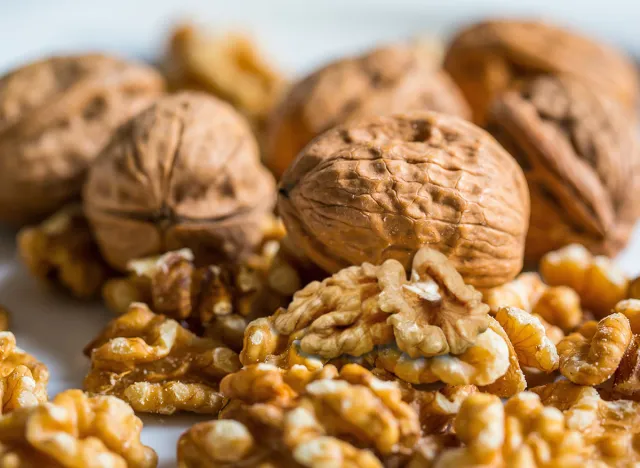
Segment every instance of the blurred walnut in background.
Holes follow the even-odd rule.
[[[636,68],[625,56],[616,50],[573,32],[550,24],[519,20],[494,20],[476,24],[460,31],[454,38],[446,55],[444,66],[462,90],[473,110],[474,122],[481,124],[485,123],[489,107],[494,99],[504,91],[522,81],[540,75],[565,75],[583,82],[586,86],[619,102],[631,114],[635,114],[639,91]]]
[[[265,56],[251,37],[238,32],[232,32],[217,36],[211,35],[193,25],[187,24],[176,27],[172,33],[163,66],[170,87],[174,90],[190,89],[208,92],[230,103],[250,121],[259,141],[262,136],[268,114],[284,90],[287,83],[281,72]]]
[[[200,262],[234,261],[249,255],[262,238],[261,226],[266,216],[270,216],[275,200],[275,184],[271,175],[260,163],[257,144],[245,120],[227,104],[203,93],[185,92],[165,97],[121,127],[93,165],[84,189],[84,209],[101,251],[107,262],[123,272],[129,260],[149,256],[184,247],[190,248]]]
[[[163,92],[164,84],[162,77],[151,68],[141,64],[98,54],[50,58],[27,65],[0,78],[0,221],[18,225],[36,221],[50,214],[67,202],[79,195],[87,170],[97,153],[109,139],[115,128],[130,117],[146,107]]]
[[[613,256],[625,246],[640,211],[634,197],[639,186],[640,152],[634,123],[618,104],[593,91],[593,87],[571,79],[546,76],[522,83],[519,88],[502,94],[494,103],[489,112],[487,128],[519,162],[527,177],[531,198],[531,218],[525,254],[528,260],[536,261],[545,253],[573,243],[583,244],[593,252]]]
[[[316,136],[337,125],[365,116],[382,115],[419,110],[432,110],[466,118],[470,118],[470,110],[461,93],[446,73],[441,70],[437,52],[432,42],[422,40],[415,43],[388,46],[377,49],[357,57],[343,59],[330,63],[298,82],[288,93],[274,113],[269,123],[265,158],[267,164],[277,177],[281,176],[302,148]]]

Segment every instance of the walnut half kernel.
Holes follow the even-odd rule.
[[[184,328],[174,320],[152,313],[146,305],[134,303],[129,312],[112,321],[98,337],[86,347],[85,351],[91,358],[92,367],[85,379],[85,389],[93,393],[118,396],[130,404],[136,411],[169,414],[179,411],[215,414],[223,407],[224,399],[218,391],[218,383],[222,377],[239,369],[240,365],[237,354],[226,346],[210,338],[200,338]]]
[[[152,449],[143,445],[139,439],[143,424],[127,404],[118,398],[107,396],[88,396],[79,390],[68,390],[58,395],[52,402],[16,410],[0,419],[0,467],[59,467],[74,468],[97,467],[132,468],[152,468],[157,466],[157,455]]]

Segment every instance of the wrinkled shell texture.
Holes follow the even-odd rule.
[[[277,176],[281,176],[302,148],[316,136],[336,125],[364,116],[381,115],[420,110],[432,110],[468,119],[471,114],[468,106],[460,92],[447,74],[440,70],[431,53],[417,43],[384,47],[371,51],[359,57],[344,59],[329,64],[305,78],[293,87],[273,113],[268,126],[268,138],[266,163]]]
[[[115,128],[130,117],[146,107],[163,92],[164,86],[161,76],[150,67],[102,55],[80,55],[52,58],[30,64],[14,71],[0,79],[0,220],[14,224],[22,224],[35,221],[53,212],[67,201],[79,195],[87,170],[97,153],[108,141]]]
[[[84,208],[106,260],[114,267],[124,270],[128,261],[183,247],[191,248],[201,261],[232,260],[244,256],[260,241],[263,217],[273,208],[274,182],[267,170],[260,165],[257,145],[245,120],[228,105],[212,97],[198,93],[180,93],[162,99],[122,127],[92,166],[84,191]]]
[[[615,50],[568,30],[549,24],[538,22],[511,20],[498,20],[479,23],[459,32],[453,40],[445,57],[444,67],[461,88],[473,110],[475,122],[484,124],[489,106],[500,93],[524,79],[543,74],[558,75],[567,75],[582,81],[588,86],[617,100],[631,112],[635,112],[635,107],[638,97],[638,81],[635,67],[632,62]]]
[[[482,130],[458,118],[430,112],[422,112],[390,117],[371,117],[334,128],[316,139],[299,156],[280,181],[278,207],[290,237],[315,263],[332,273],[346,266],[368,262],[379,264],[390,257],[399,260],[407,270],[415,252],[421,247],[427,245],[445,254],[469,284],[479,287],[492,287],[510,280],[520,271],[529,216],[529,197],[525,179],[518,165],[507,152]]]
[[[493,104],[487,128],[521,164],[528,182],[532,201],[531,221],[527,238],[526,257],[531,260],[537,260],[546,252],[575,242],[582,244],[595,253],[615,254],[625,246],[634,223],[640,213],[633,197],[639,183],[640,153],[634,122],[618,106],[577,81],[550,77],[541,77],[526,83],[519,90],[505,93]]]

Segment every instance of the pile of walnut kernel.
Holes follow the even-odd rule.
[[[94,55],[52,58],[23,67],[0,79],[0,164],[4,177],[19,167],[9,159],[46,162],[43,170],[28,164],[0,193],[14,208],[0,211],[0,217],[15,224],[39,219],[41,223],[22,227],[16,240],[20,257],[33,276],[82,300],[100,298],[116,316],[83,350],[91,365],[81,390],[67,390],[49,400],[47,367],[17,346],[6,310],[0,307],[0,466],[155,467],[158,456],[140,441],[142,422],[134,413],[201,413],[212,419],[194,425],[176,441],[179,467],[395,468],[632,466],[640,462],[640,281],[620,271],[611,258],[625,246],[640,212],[632,198],[640,181],[640,150],[635,132],[638,83],[631,63],[620,53],[569,30],[538,22],[506,20],[480,22],[461,31],[439,52],[422,40],[391,44],[328,64],[291,85],[245,35],[212,36],[187,24],[174,30],[163,65],[164,76],[144,65]]]

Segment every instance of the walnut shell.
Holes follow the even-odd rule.
[[[300,150],[316,136],[335,125],[368,115],[383,115],[416,110],[432,110],[467,118],[472,114],[461,93],[448,75],[439,68],[433,57],[433,52],[426,50],[427,46],[417,43],[383,47],[369,52],[361,56],[335,61],[316,71],[296,84],[274,112],[268,124],[265,162],[277,177],[281,176]]]
[[[291,239],[304,250],[309,258],[327,271],[334,272],[346,266],[368,262],[379,264],[387,258],[396,258],[407,270],[415,252],[421,247],[427,245],[445,254],[469,284],[480,287],[496,286],[512,279],[521,270],[529,213],[529,197],[524,175],[515,160],[483,130],[459,118],[427,111],[394,116],[370,117],[336,127],[318,137],[303,150],[281,179],[278,207]]]
[[[0,79],[0,220],[18,225],[38,220],[52,213],[80,193],[87,169],[99,150],[106,144],[115,128],[148,105],[164,91],[163,78],[151,68],[141,64],[101,55],[79,55],[50,58],[27,65],[12,72]]]
[[[495,97],[518,81],[542,74],[568,75],[617,100],[631,112],[635,113],[639,90],[636,68],[631,61],[618,51],[574,32],[554,25],[540,22],[517,20],[494,20],[475,24],[459,32],[453,40],[445,57],[444,67],[460,87],[472,107],[475,123],[484,124],[488,109]]]
[[[560,77],[539,77],[523,84],[520,89],[508,92],[497,99],[490,111],[488,129],[520,163],[528,180],[532,203],[531,218],[526,247],[527,260],[536,261],[545,253],[573,243],[583,244],[593,252],[613,255],[626,244],[639,210],[634,198],[638,186],[640,156],[634,125],[617,103],[609,100],[582,83]]]
[[[185,92],[163,98],[121,127],[92,166],[84,190],[84,208],[102,252],[108,262],[117,269],[125,270],[127,261],[185,247],[190,248],[200,262],[232,261],[244,256],[261,240],[264,217],[272,210],[275,200],[275,183],[271,175],[260,163],[257,145],[246,121],[229,105],[203,93]]]

